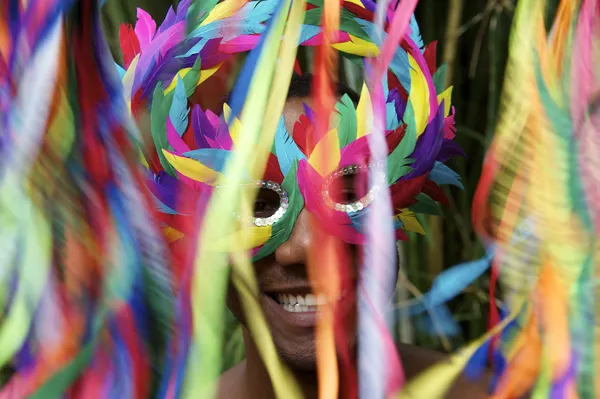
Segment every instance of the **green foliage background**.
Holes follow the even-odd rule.
[[[477,185],[486,148],[492,137],[497,116],[511,23],[516,0],[420,0],[416,14],[425,43],[438,40],[438,64],[448,63],[448,84],[454,85],[453,102],[456,112],[457,140],[469,158],[455,160],[453,166],[463,178],[464,190],[449,188],[447,192],[451,203],[443,218],[430,217],[427,227],[428,237],[414,236],[400,248],[405,271],[410,284],[401,284],[408,292],[409,297],[428,290],[434,277],[447,267],[481,257],[483,249],[472,229],[470,216],[472,199]],[[478,281],[450,304],[454,317],[461,322],[462,334],[455,337],[432,336],[418,331],[419,320],[405,321],[398,326],[397,339],[441,350],[450,350],[481,335],[485,330],[489,300],[487,293],[487,276]],[[118,29],[122,22],[135,23],[136,7],[141,7],[150,12],[159,24],[169,8],[176,0],[108,0],[104,10],[105,28],[116,59],[122,60],[118,44]],[[232,365],[243,353],[239,328],[232,320],[230,328],[231,337],[225,349],[226,366]],[[350,68],[342,68],[345,79],[351,81],[356,79],[355,71]]]

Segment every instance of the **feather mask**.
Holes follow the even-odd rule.
[[[223,173],[226,162],[243,127],[238,117],[238,106],[225,104],[221,116],[194,104],[190,114],[187,108],[195,102],[195,94],[204,90],[226,65],[229,58],[258,46],[267,21],[275,9],[275,0],[247,1],[237,13],[224,13],[204,19],[183,42],[159,38],[172,27],[159,27],[157,36],[145,43],[156,62],[140,62],[148,57],[142,47],[125,73],[124,85],[133,89],[127,95],[134,115],[137,108],[150,109],[154,150],[146,155],[152,174],[163,173],[184,183],[176,194],[161,186],[161,179],[152,179],[161,209],[170,209],[165,214],[165,223],[185,224],[174,220],[186,217],[169,198],[182,195],[197,196],[211,191]],[[305,208],[316,215],[331,234],[349,243],[363,244],[363,216],[379,187],[368,185],[369,159],[368,131],[365,123],[372,111],[370,93],[365,85],[357,105],[344,92],[340,94],[328,133],[317,139],[309,106],[297,121],[287,121],[290,132],[281,116],[262,180],[245,182],[260,186],[259,195],[273,196],[278,204],[248,220],[240,221],[240,230],[249,229],[257,237],[249,243],[256,259],[267,255],[287,239],[301,209]],[[389,149],[386,169],[398,239],[406,239],[406,232],[423,233],[423,229],[413,215],[417,213],[441,214],[437,202],[447,201],[438,184],[461,185],[458,175],[442,163],[452,156],[463,154],[452,141],[454,119],[450,112],[450,90],[441,92],[434,83],[436,73],[434,51],[423,46],[414,17],[409,31],[394,54],[386,83],[386,137]],[[344,2],[338,39],[334,45],[341,55],[354,61],[359,57],[375,56],[379,53],[372,36],[373,12],[359,2]],[[298,46],[317,46],[322,30],[319,19],[323,3],[309,2]],[[126,36],[122,36],[123,51],[131,56],[140,41],[135,30],[125,27]],[[350,181],[353,195],[341,198],[333,193]],[[152,23],[144,18],[138,22],[147,38]],[[186,233],[179,231],[170,238],[175,241],[183,239]],[[236,88],[243,86],[245,77],[242,70]],[[184,63],[185,58],[195,60],[194,65]],[[220,64],[205,61],[211,58],[217,59]],[[214,40],[217,46],[208,46]]]

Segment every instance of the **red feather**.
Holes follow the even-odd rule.
[[[398,210],[406,208],[416,203],[415,197],[420,193],[427,179],[428,173],[414,178],[405,180],[399,180],[390,187],[391,196],[394,209]]]
[[[302,76],[302,73],[299,62],[296,58],[294,65],[294,71],[297,75]]]
[[[442,188],[437,184],[431,180],[427,180],[423,188],[422,192],[430,197],[435,201],[439,202],[445,205],[449,205],[449,201]]]
[[[407,102],[408,100],[408,94],[405,89],[400,83],[398,79],[394,73],[390,71],[388,73],[388,82],[390,90],[394,88],[397,88],[400,95],[403,100],[403,101]]]
[[[129,68],[130,65],[136,55],[140,53],[140,44],[136,34],[135,35],[134,28],[129,24],[121,24],[120,29],[120,44],[123,55],[125,69]]]
[[[437,41],[434,41],[426,46],[424,53],[424,58],[428,66],[431,75],[432,75],[436,72],[437,68],[436,62],[437,54]]]
[[[343,9],[345,9],[353,13],[354,14],[359,18],[368,21],[373,21],[374,16],[373,12],[370,11],[354,3],[348,1],[344,1],[343,4]]]
[[[187,129],[186,130],[182,136],[183,141],[191,150],[197,149],[197,142],[196,144],[192,123],[188,123]]]
[[[283,181],[284,177],[281,171],[278,161],[277,157],[271,153],[269,156],[263,178],[264,180],[271,181],[281,184]]]
[[[304,113],[295,124],[293,128],[292,138],[299,148],[302,153],[308,156],[307,149],[307,144],[308,137],[313,135],[312,132],[314,128],[308,117]]]
[[[386,140],[388,145],[389,153],[387,154],[391,154],[391,152],[399,145],[405,134],[406,130],[406,125],[403,125],[399,127],[394,131],[388,134],[387,133]]]

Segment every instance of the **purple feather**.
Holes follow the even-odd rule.
[[[427,126],[424,132],[418,139],[414,150],[410,157],[411,158],[415,159],[415,162],[410,166],[414,169],[409,173],[401,178],[403,180],[410,179],[421,175],[429,171],[433,166],[440,151],[443,142],[442,129],[444,118],[444,108],[442,103],[439,108],[436,117]]]
[[[178,179],[171,176],[164,171],[160,171],[153,177],[150,173],[147,179],[147,185],[154,196],[171,209],[176,209],[178,188],[181,184]]]
[[[314,124],[316,123],[316,118],[315,113],[310,106],[303,102],[302,104],[304,108],[305,112],[305,114],[308,118],[311,123]]]
[[[443,139],[440,151],[436,160],[443,163],[454,157],[461,156],[467,159],[467,155],[464,152],[455,141],[448,139]]]
[[[192,124],[195,140],[198,148],[215,148],[211,144],[215,142],[212,140],[212,143],[207,140],[212,139],[210,138],[214,139],[216,135],[214,126],[210,122],[205,114],[199,105],[195,105],[192,110]]]
[[[184,40],[185,34],[185,21],[182,21],[175,24],[161,33],[156,35],[154,39],[147,47],[141,55],[136,70],[143,72],[135,75],[132,93],[138,92],[144,76],[148,74],[143,71],[149,71],[149,68],[153,62],[157,57],[164,57],[169,50]]]
[[[156,85],[160,81],[165,85],[170,83],[175,76],[181,69],[192,66],[198,56],[189,57],[188,61],[175,57],[179,54],[184,54],[202,39],[195,38],[177,45],[167,51],[164,56],[160,56],[158,61],[153,61],[151,66],[144,77],[141,83],[144,98],[150,98]]]
[[[396,113],[397,116],[398,114],[398,119],[400,120],[404,114],[407,105],[406,101],[402,98],[396,87],[389,92],[387,102],[394,102]]]
[[[179,4],[176,13],[173,9],[173,7],[170,7],[168,12],[163,22],[159,28],[158,31],[159,34],[166,30],[168,28],[179,22],[184,20],[187,16],[187,12],[191,2],[191,0],[182,0]]]

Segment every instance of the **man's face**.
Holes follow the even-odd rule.
[[[319,305],[328,300],[324,296],[320,297],[313,294],[307,270],[308,256],[311,247],[314,243],[309,212],[305,208],[299,214],[289,238],[270,255],[254,263],[255,270],[261,294],[260,303],[272,334],[274,343],[280,356],[291,368],[302,371],[313,371],[316,367],[315,326],[317,321]],[[342,292],[341,298],[330,298],[337,302],[342,324],[347,334],[348,341],[353,345],[356,340],[356,303],[353,292]],[[304,112],[303,103],[310,103],[307,98],[292,98],[286,102],[283,114],[287,130],[291,131],[294,124]],[[231,310],[244,325],[245,317],[235,288],[230,284],[228,303]],[[279,207],[278,199],[259,195],[255,207],[255,212],[268,212]],[[358,260],[357,247],[343,244],[348,249],[351,280],[356,282]]]

